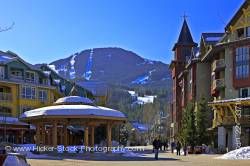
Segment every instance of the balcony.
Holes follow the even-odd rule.
[[[219,59],[221,60],[215,60],[212,64],[212,70],[213,72],[218,71],[224,69],[226,65],[225,64],[225,60],[223,59]]]
[[[225,87],[225,79],[215,79],[217,80],[213,80],[212,87],[212,91],[220,89]]]
[[[6,93],[0,92],[0,101],[6,101],[4,102],[8,101],[12,101],[12,97],[11,93]]]

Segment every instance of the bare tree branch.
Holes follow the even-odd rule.
[[[10,26],[2,28],[0,26],[0,32],[8,31],[12,29],[14,27],[15,23],[13,22]]]

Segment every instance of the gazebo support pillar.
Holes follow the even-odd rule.
[[[89,134],[88,130],[88,127],[85,127],[84,130],[84,142],[85,150],[88,146],[88,142],[89,142],[88,136]]]
[[[40,146],[38,145],[40,145],[40,140],[41,136],[40,135],[40,128],[42,126],[38,123],[37,122],[36,129],[35,141],[36,145]]]
[[[41,139],[42,137],[41,141],[44,146],[46,143],[46,137],[45,124],[42,124],[41,126],[42,132]]]
[[[107,141],[107,150],[108,148],[107,152],[111,151],[110,150],[111,145],[112,147],[112,134],[111,136],[112,131],[112,127],[110,123],[108,123],[107,126],[107,137],[106,135]]]
[[[91,139],[90,146],[93,147],[94,147],[95,131],[94,133],[95,129],[95,127],[93,125],[91,128]]]
[[[65,128],[63,128],[64,132],[63,130],[64,134],[64,138],[63,139],[64,141],[64,145],[65,147],[69,145],[68,142],[68,136],[67,125],[66,123],[63,127]]]
[[[57,122],[55,122],[57,121],[53,122],[52,135],[52,141],[53,147],[56,147],[57,145]]]

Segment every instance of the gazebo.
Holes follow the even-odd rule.
[[[57,147],[55,146],[60,145],[69,146],[69,140],[70,138],[68,129],[73,126],[77,126],[83,128],[84,134],[83,133],[84,146],[86,147],[90,146],[93,147],[95,143],[95,128],[101,125],[105,125],[106,129],[106,134],[107,146],[111,148],[112,128],[113,126],[127,122],[126,121],[126,116],[122,112],[112,109],[95,105],[90,99],[84,97],[76,96],[67,96],[69,97],[64,97],[57,100],[54,105],[36,109],[25,112],[20,116],[20,120],[34,125],[36,126],[35,143],[38,145],[42,144]]]

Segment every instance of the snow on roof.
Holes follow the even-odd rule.
[[[58,105],[54,106],[50,106],[36,109],[24,112],[20,117],[21,118],[27,118],[43,116],[92,116],[109,117],[122,118],[126,118],[125,116],[122,112],[115,110],[103,107],[94,106],[88,105]]]
[[[229,152],[221,156],[215,158],[218,159],[227,159],[231,160],[244,159],[250,159],[250,146],[246,146],[248,147],[243,147]]]
[[[136,92],[134,91],[128,91],[128,93],[132,96],[137,96]]]
[[[58,85],[59,83],[60,85],[60,79],[54,79],[54,81],[53,79],[54,83]]]
[[[43,71],[43,72],[48,78],[50,76],[51,72],[52,71]]]
[[[14,60],[15,58],[4,55],[1,55],[0,53],[0,63],[1,63],[5,64],[10,62]]]
[[[58,69],[57,71],[56,66],[51,64],[52,65],[48,65],[49,68],[58,74]]]
[[[208,37],[207,36],[206,41],[218,41],[222,38],[220,37]]]
[[[72,103],[72,104],[76,103],[89,104],[93,104],[94,102],[88,98],[77,96],[69,96],[67,97],[59,98],[55,103],[55,104],[59,104]]]

